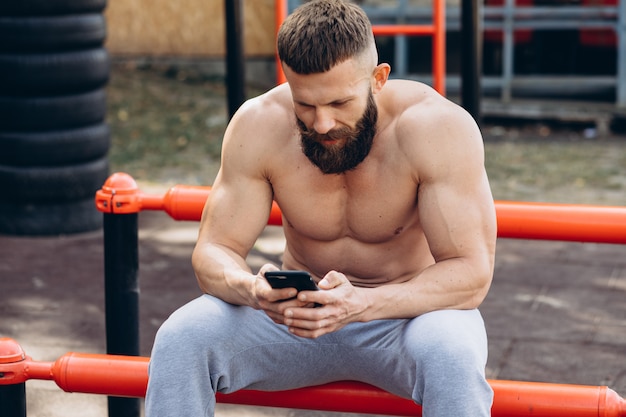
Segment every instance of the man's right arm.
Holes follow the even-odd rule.
[[[221,167],[206,203],[200,226],[198,239],[192,255],[192,263],[199,285],[203,292],[213,295],[230,303],[258,308],[258,277],[251,272],[245,261],[247,254],[266,225],[271,207],[273,194],[271,186],[267,180],[263,153],[267,152],[267,146],[263,146],[260,133],[267,121],[260,120],[258,103],[254,101],[245,103],[233,118],[226,131],[224,138]],[[261,286],[267,285],[266,289],[270,288],[264,281]]]

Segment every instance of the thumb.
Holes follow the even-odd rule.
[[[347,282],[347,277],[343,274],[336,271],[329,271],[325,276],[318,284],[318,287],[321,289],[328,290],[339,286]]]
[[[276,271],[280,269],[274,265],[270,263],[267,263],[263,265],[262,266],[259,270],[259,271],[258,275],[263,276],[264,276],[265,272],[272,271]]]

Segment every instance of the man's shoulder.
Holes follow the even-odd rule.
[[[290,99],[290,92],[288,86],[280,85],[256,97],[249,99],[239,108],[229,124],[227,131],[227,137],[235,142],[244,141],[249,147],[253,142],[263,147],[272,146],[273,142],[277,147],[281,138],[290,137],[295,128],[294,114]],[[254,141],[249,140],[254,137]]]
[[[470,115],[460,106],[439,93],[430,86],[416,81],[404,80],[389,80],[389,89],[384,100],[385,106],[395,128],[396,135],[400,138],[408,136],[408,137],[440,135],[447,131],[450,136],[450,127],[456,126],[462,129],[467,128],[472,129],[474,122]]]
[[[387,101],[391,107],[396,117],[408,116],[412,119],[418,117],[421,119],[429,119],[433,117],[461,117],[464,110],[456,104],[443,96],[431,87],[423,83],[415,81],[397,79],[399,80],[390,80]]]
[[[258,116],[266,119],[269,117],[282,117],[286,114],[293,114],[293,109],[290,91],[287,84],[282,84],[271,89],[257,96],[246,101],[240,110],[247,117]]]
[[[433,162],[440,157],[446,160],[451,153],[471,147],[481,146],[482,140],[479,130],[473,118],[460,106],[443,96],[427,85],[418,82],[398,80],[390,84],[391,90],[386,100],[394,111],[393,134],[400,149],[413,161],[421,166],[426,161]]]
[[[250,167],[263,166],[279,152],[284,150],[296,131],[293,108],[290,101],[290,94],[288,86],[281,85],[246,101],[238,110],[228,125],[224,138],[224,144],[222,150],[223,154],[242,161]]]

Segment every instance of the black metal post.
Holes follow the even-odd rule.
[[[481,119],[481,100],[482,54],[482,33],[479,10],[480,6],[480,0],[462,0],[461,8],[461,104],[479,123]]]
[[[138,214],[108,214],[104,215],[104,250],[106,331],[107,353],[136,356],[140,355],[139,338],[139,310],[138,259]],[[130,398],[108,397],[108,403],[109,417],[140,417],[140,399]]]
[[[26,417],[26,401],[25,382],[13,385],[0,385],[0,415],[4,417]]]
[[[229,114],[231,118],[244,101],[246,97],[245,88],[245,70],[243,44],[242,21],[242,4],[241,0],[225,0],[226,52],[227,59],[226,74]]]

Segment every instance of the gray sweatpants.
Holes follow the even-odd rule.
[[[151,358],[146,407],[146,417],[213,416],[216,392],[229,393],[245,388],[272,391],[320,384],[340,380],[362,381],[422,404],[424,417],[477,417],[490,415],[493,393],[484,376],[487,357],[487,341],[483,320],[478,310],[446,310],[429,313],[410,320],[382,320],[366,323],[353,323],[336,332],[313,340],[300,338],[289,333],[284,326],[273,323],[263,312],[247,307],[233,306],[207,294],[192,301],[175,312],[162,326],[157,334]]]

